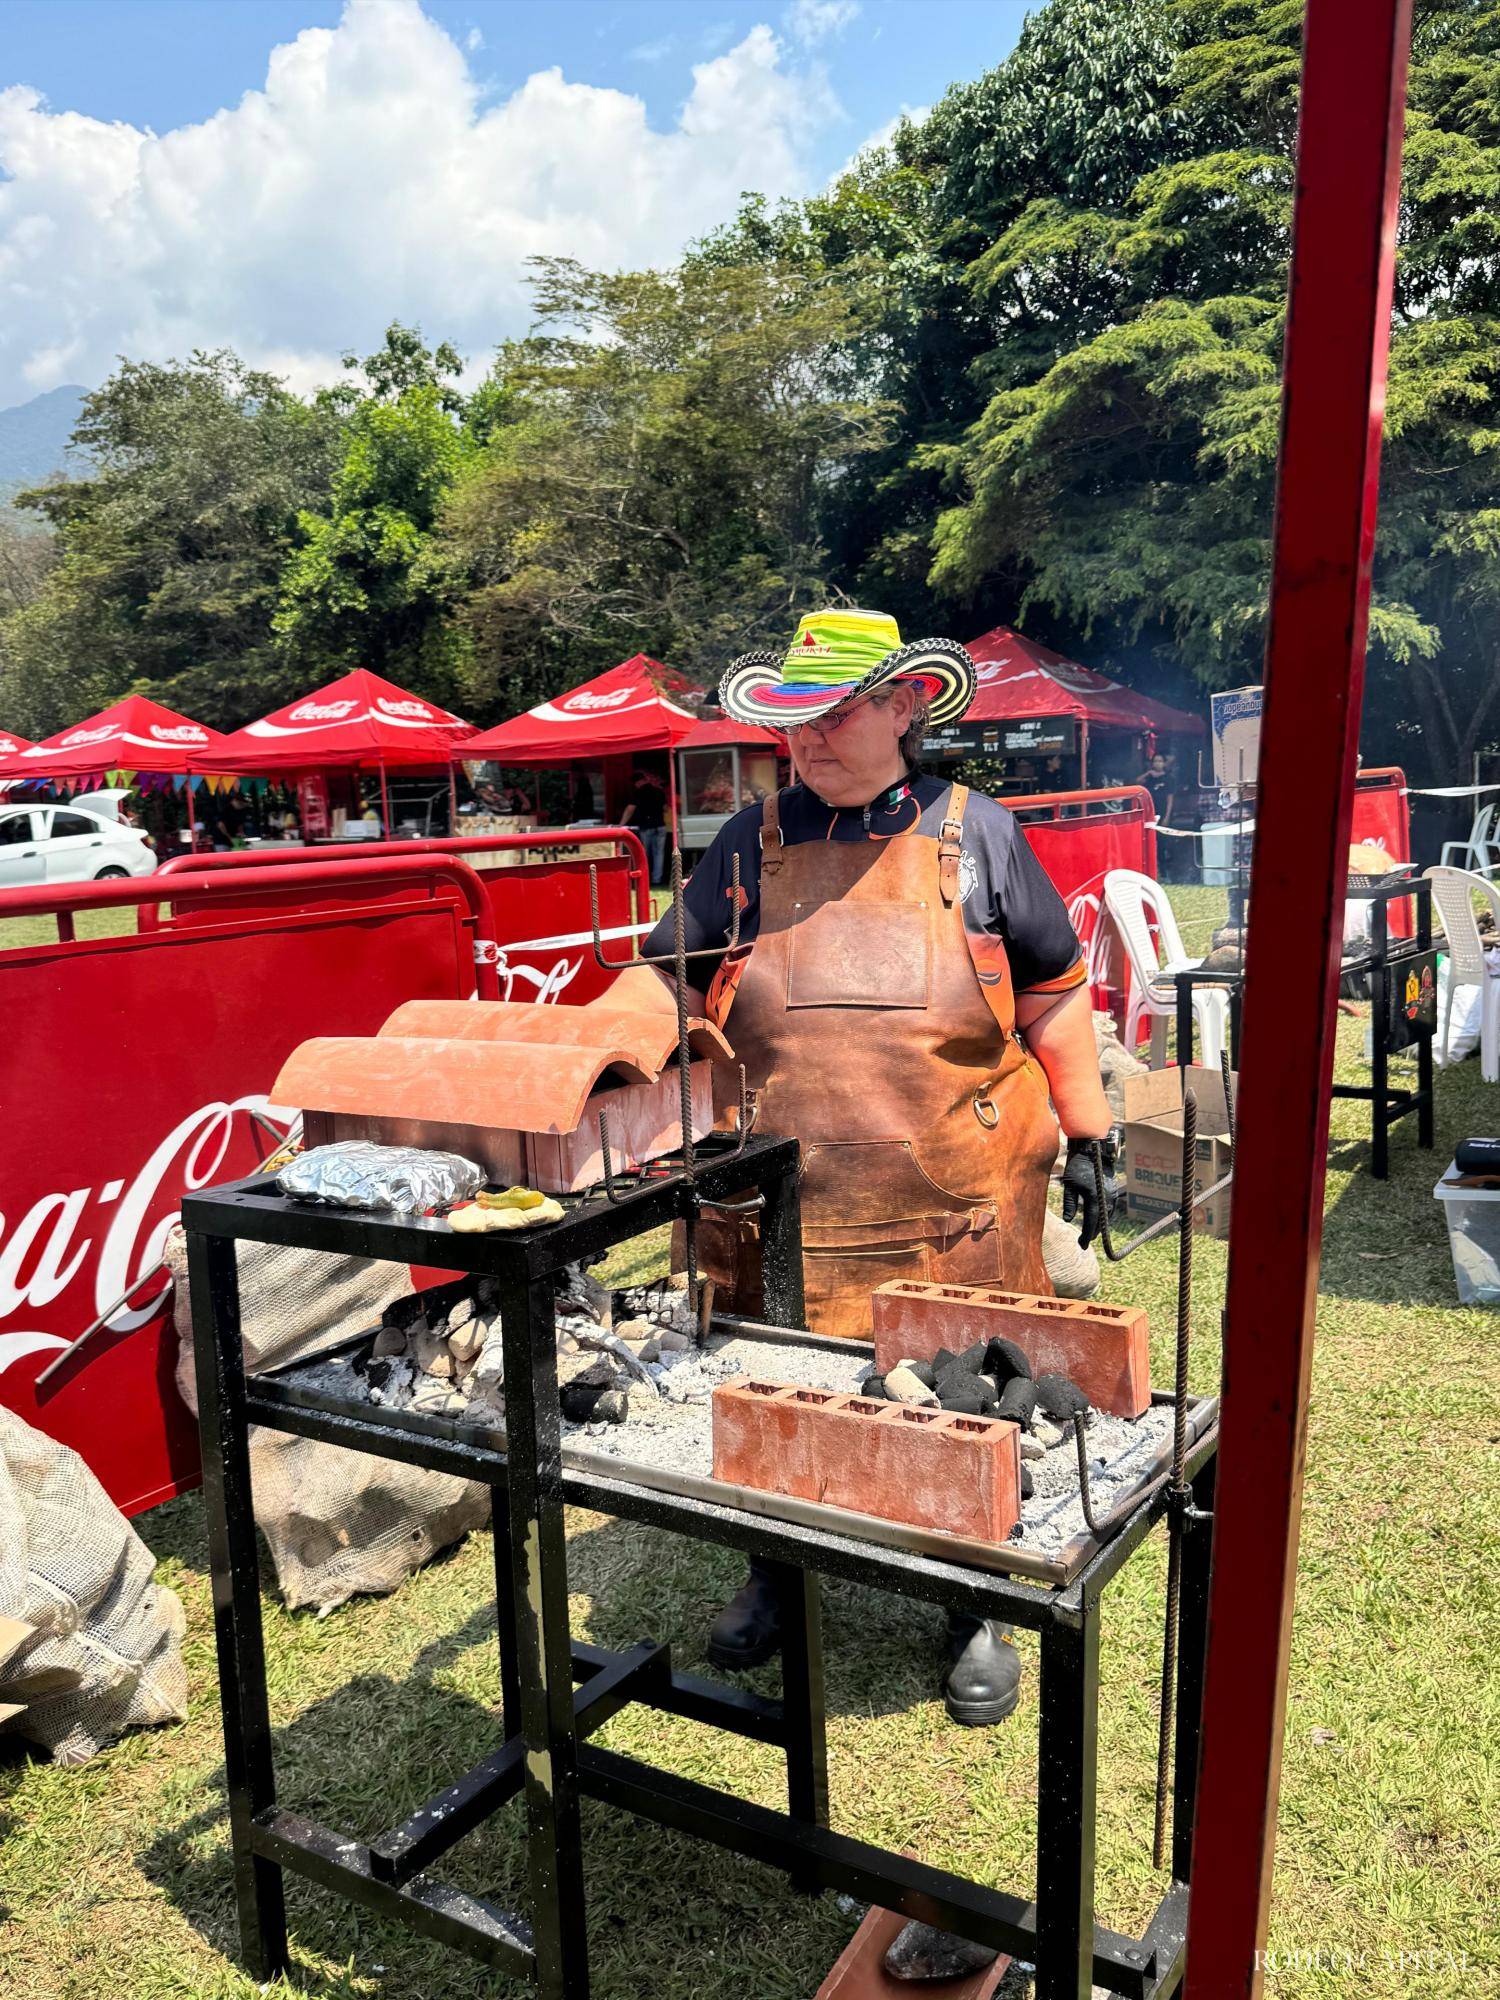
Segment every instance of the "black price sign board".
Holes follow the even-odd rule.
[[[923,755],[929,759],[981,757],[1001,760],[1008,757],[1066,755],[1075,752],[1077,724],[1067,718],[1033,718],[1008,721],[958,723],[938,730],[924,739]]]
[[[1397,1051],[1435,1033],[1437,1018],[1437,952],[1431,951],[1404,956],[1391,962],[1387,971],[1388,1049]]]

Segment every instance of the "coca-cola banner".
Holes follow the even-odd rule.
[[[0,952],[0,1086],[6,1141],[0,1153],[0,1402],[81,1452],[118,1504],[135,1513],[197,1482],[197,1431],[175,1388],[170,1306],[156,1278],[64,1372],[56,1394],[37,1401],[37,1374],[155,1263],[183,1192],[249,1173],[269,1151],[276,1123],[265,1095],[290,1049],[313,1034],[371,1033],[403,999],[465,995],[473,991],[473,945],[454,904],[444,898],[394,911],[328,911],[282,925],[236,922]]]

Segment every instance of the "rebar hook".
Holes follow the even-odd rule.
[[[680,961],[700,957],[721,957],[738,946],[741,908],[740,858],[737,851],[731,856],[731,916],[727,944],[650,956],[638,956],[618,961],[609,960],[604,954],[599,903],[597,864],[591,862],[588,866],[593,957],[600,968],[609,971],[623,970],[635,965],[676,966]],[[681,851],[674,846],[672,851],[674,867],[674,903],[681,893],[680,881]]]

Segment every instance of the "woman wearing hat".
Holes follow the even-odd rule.
[[[1050,1292],[1040,1241],[1059,1120],[1078,1158],[1069,1179],[1084,1210],[1084,1242],[1098,1225],[1088,1141],[1107,1138],[1113,1121],[1100,1081],[1083,956],[1064,905],[1004,806],[918,770],[923,733],[963,715],[975,693],[974,665],[961,645],[938,639],[903,646],[894,619],[867,611],[825,610],[804,617],[786,654],[749,653],[727,671],[718,698],[731,717],[785,730],[797,783],[728,820],[684,890],[688,949],[726,952],[692,1002],[725,1028],[755,1094],[758,1133],[799,1138],[807,1324],[825,1334],[868,1337],[871,1290],[899,1278]],[[1015,1706],[1020,1666],[1003,1627],[959,1621],[945,1695],[955,1720],[997,1722]],[[756,1571],[714,1626],[710,1655],[724,1667],[758,1665],[779,1643],[779,1613],[768,1578]],[[734,1308],[755,1317],[761,1305],[752,1231],[705,1219],[699,1235],[701,1265]],[[666,994],[656,972],[641,967],[611,989],[609,1003],[650,1004]],[[739,855],[740,941],[729,953],[731,862]],[[670,949],[669,919],[644,946],[653,955]]]

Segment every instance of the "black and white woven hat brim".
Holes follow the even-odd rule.
[[[891,682],[904,679],[921,681],[928,704],[928,724],[935,728],[955,721],[968,711],[978,687],[973,661],[961,643],[945,639],[924,639],[896,648],[858,680],[834,685],[798,684],[784,679],[784,655],[767,651],[749,652],[731,664],[717,691],[720,706],[736,720],[784,730],[803,722],[817,720]]]

